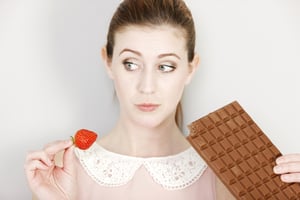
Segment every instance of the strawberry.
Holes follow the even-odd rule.
[[[97,138],[97,134],[95,132],[85,129],[81,129],[76,132],[74,137],[72,137],[73,142],[77,148],[78,147],[80,149],[85,150],[89,148],[96,140]]]

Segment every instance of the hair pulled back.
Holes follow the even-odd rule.
[[[148,26],[171,25],[178,28],[182,30],[186,39],[186,45],[188,56],[188,61],[190,62],[194,59],[195,37],[195,30],[194,23],[192,15],[190,11],[183,0],[123,0],[115,12],[110,22],[108,31],[107,38],[106,50],[108,58],[112,58],[114,48],[115,40],[115,36],[116,32],[121,30],[126,27],[132,25]],[[175,121],[180,128],[182,125],[182,113],[181,104],[179,103],[177,107]]]

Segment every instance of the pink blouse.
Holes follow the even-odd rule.
[[[78,180],[78,200],[152,200],[156,199],[169,200],[212,200],[216,199],[215,190],[215,176],[211,169],[207,167],[206,163],[201,158],[192,147],[178,154],[164,157],[158,157],[144,158],[127,156],[111,152],[94,143],[88,150],[81,150],[76,148],[75,153],[78,159],[76,160]]]

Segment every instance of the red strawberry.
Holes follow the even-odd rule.
[[[80,149],[85,150],[89,148],[96,140],[97,138],[97,134],[95,132],[85,129],[81,129],[77,131],[74,137],[72,137],[73,141],[74,144]]]

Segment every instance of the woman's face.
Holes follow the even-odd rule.
[[[140,125],[150,127],[155,127],[169,119],[174,120],[176,108],[181,98],[185,85],[189,83],[198,63],[198,58],[195,58],[193,62],[189,63],[187,55],[186,40],[182,30],[168,25],[163,25],[154,27],[138,26],[129,26],[116,33],[115,38],[115,44],[112,59],[107,65],[108,72],[113,81],[120,105],[121,117],[124,120],[129,120]]]

